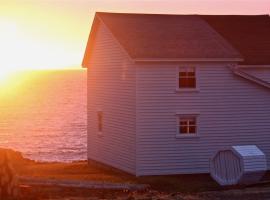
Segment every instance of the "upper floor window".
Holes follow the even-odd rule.
[[[103,112],[102,111],[98,111],[97,113],[97,117],[98,125],[97,123],[98,127],[98,131],[101,132],[103,131]]]
[[[180,90],[182,88],[196,88],[196,71],[194,67],[183,67],[179,68],[179,86]]]
[[[192,117],[194,116],[190,117],[179,117],[179,125],[178,123],[179,129],[178,127],[179,134],[183,135],[187,135],[192,134],[192,135],[197,134],[197,128],[196,117]]]

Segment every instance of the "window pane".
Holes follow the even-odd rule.
[[[195,134],[196,132],[196,126],[190,126],[189,129],[189,133],[191,134]]]
[[[187,126],[180,126],[180,134],[187,134],[188,133],[187,128]]]
[[[189,121],[189,125],[192,125],[190,126],[194,125],[193,126],[196,125],[196,120],[194,119],[190,119]]]
[[[195,78],[188,78],[186,83],[186,87],[191,88],[195,88],[196,86],[196,82]]]
[[[179,72],[179,77],[186,77],[187,76],[187,72]]]
[[[180,125],[187,125],[187,121],[186,120],[182,120],[182,118],[180,121]]]
[[[186,78],[180,78],[179,81],[179,87],[181,88],[183,88],[187,87],[188,83],[188,79]]]

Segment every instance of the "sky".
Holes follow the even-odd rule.
[[[52,69],[80,67],[91,26],[95,11],[111,12],[154,13],[179,14],[246,14],[250,15],[261,14],[269,14],[270,10],[270,0],[0,0],[0,52],[1,56],[0,63],[0,76],[10,71],[25,69]]]

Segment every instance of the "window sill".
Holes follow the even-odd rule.
[[[178,134],[174,137],[184,139],[198,138],[199,138],[199,135],[197,134],[187,134],[183,135],[185,134],[182,135]]]
[[[195,93],[200,92],[199,88],[181,88],[183,89],[176,88],[175,91],[176,93],[189,92],[197,92]]]

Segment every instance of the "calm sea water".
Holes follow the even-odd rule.
[[[22,152],[24,156],[35,160],[44,161],[69,161],[86,159],[86,71],[82,70],[60,70],[58,71],[40,71],[28,72],[20,77],[16,86],[5,86],[0,96],[0,147],[8,147]]]

